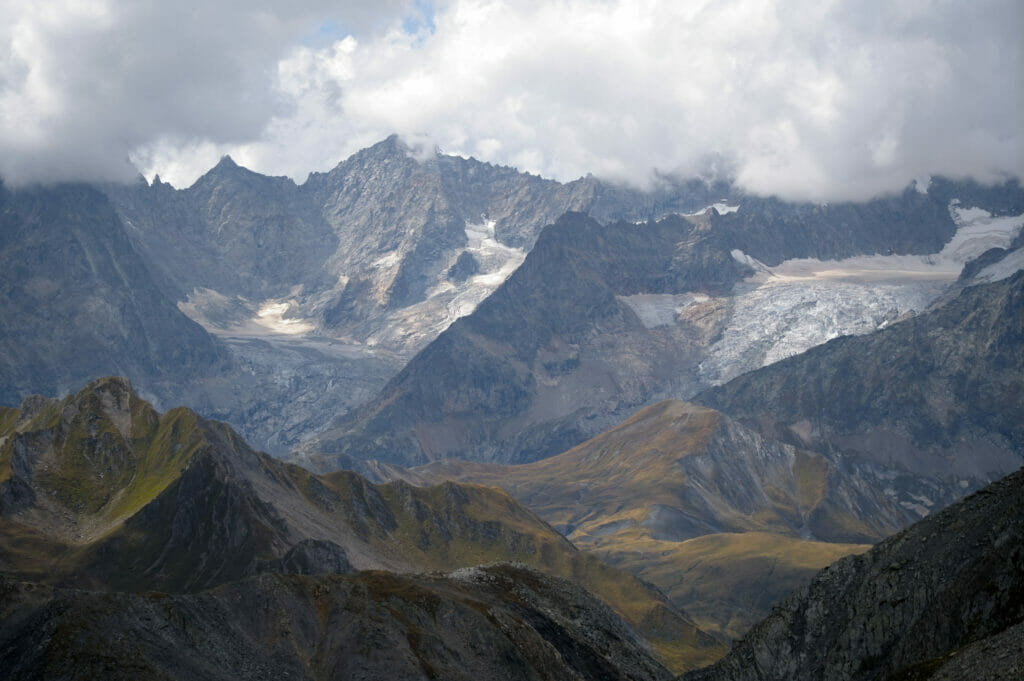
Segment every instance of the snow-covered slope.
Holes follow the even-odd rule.
[[[840,336],[868,333],[926,309],[956,281],[965,264],[993,248],[1008,248],[1024,227],[1024,215],[995,217],[980,208],[963,208],[955,201],[949,208],[959,230],[940,252],[933,255],[869,255],[834,261],[794,259],[769,268],[737,250],[732,253],[737,260],[753,267],[757,273],[737,286],[732,297],[721,301],[730,318],[719,339],[708,348],[707,356],[699,368],[700,378],[709,385],[717,385],[746,372],[778,361]],[[1024,267],[1024,254],[1019,250],[980,271],[974,280],[979,283],[1000,280]],[[634,301],[630,304],[648,309],[637,312],[642,319],[665,319],[666,300],[654,303],[655,311],[650,302]],[[695,302],[680,296],[680,315]]]

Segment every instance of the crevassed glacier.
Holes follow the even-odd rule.
[[[728,302],[730,309],[729,321],[719,339],[711,345],[697,372],[702,383],[715,386],[741,374],[805,351],[838,336],[871,332],[901,318],[922,312],[956,281],[965,263],[994,247],[1008,248],[1024,226],[1024,215],[996,217],[981,209],[963,207],[954,200],[949,209],[959,229],[939,253],[928,255],[865,255],[837,261],[794,259],[770,268],[737,249],[732,254],[735,259],[754,268],[755,274],[737,286]],[[1017,252],[982,270],[977,276],[978,281],[996,281],[1024,268],[1024,258]]]

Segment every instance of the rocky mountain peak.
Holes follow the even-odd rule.
[[[94,408],[97,403],[101,413],[112,423],[124,439],[132,438],[132,401],[138,399],[135,394],[130,381],[124,377],[105,377],[92,382],[76,396],[74,403],[85,409]],[[99,414],[87,414],[90,418],[99,416]]]
[[[227,170],[236,169],[240,167],[229,154],[224,154],[214,168],[214,170]]]
[[[238,164],[230,155],[223,155],[219,162],[198,179],[193,185],[184,191],[199,196],[205,196],[205,192],[210,191],[227,183],[235,184],[243,191],[249,191],[255,187],[261,187],[265,191],[285,192],[294,191],[296,185],[289,177],[275,177],[263,175]],[[232,197],[224,197],[220,201],[231,201]]]

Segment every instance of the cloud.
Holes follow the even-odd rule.
[[[271,119],[287,116],[296,104],[274,88],[277,63],[295,44],[316,42],[330,36],[318,30],[325,26],[346,32],[379,30],[387,17],[401,16],[411,2],[348,2],[340,14],[330,8],[338,3],[323,1],[297,5],[286,2],[231,0],[213,3],[188,0],[172,3],[149,0],[50,0],[38,3],[0,0],[0,105],[0,175],[12,182],[131,179],[137,171],[127,162],[130,156],[150,148],[243,143],[257,139]]]
[[[24,59],[1,63],[3,128],[0,173],[37,168],[39,176],[53,171],[54,159],[77,172],[119,165],[128,154],[148,173],[158,172],[179,186],[189,183],[226,151],[252,169],[301,179],[394,132],[433,143],[442,149],[564,180],[590,173],[643,186],[658,172],[700,173],[712,163],[728,166],[745,189],[813,201],[860,198],[900,189],[915,177],[936,173],[992,180],[1024,171],[1024,42],[1020,38],[1024,7],[1015,0],[879,2],[875,0],[730,0],[682,2],[671,0],[551,0],[545,1],[447,0],[398,4],[348,21],[312,4],[293,18],[287,11],[239,3],[207,18],[205,30],[152,4],[142,18],[110,9],[106,18],[53,22],[78,40],[64,41],[37,16],[29,23],[43,39],[16,43],[15,55],[42,53],[86,82],[81,88],[67,83],[50,67],[25,72]],[[107,44],[126,27],[147,26],[161,18],[145,37],[131,38],[123,50]],[[34,136],[7,134],[9,101],[20,107],[22,127],[34,127]],[[196,47],[185,78],[173,57],[189,39]],[[67,3],[88,16],[95,4]],[[152,42],[154,55],[126,61],[124,54],[143,55]],[[99,21],[112,22],[113,28],[83,30]],[[0,39],[21,35],[8,27]]]

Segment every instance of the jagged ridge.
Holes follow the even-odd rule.
[[[449,569],[495,562],[518,561],[573,580],[607,599],[677,670],[715,659],[724,649],[678,613],[657,591],[575,547],[544,522],[498,489],[450,483],[422,489],[400,482],[375,486],[351,471],[319,476],[252,450],[227,425],[204,420],[183,407],[161,416],[134,394],[125,379],[104,379],[61,401],[32,398],[19,410],[0,411],[0,570],[14,577],[92,588],[144,591],[194,592],[265,571],[310,573],[369,568],[400,570]]]
[[[649,655],[644,643],[605,605],[574,584],[520,567],[501,566],[466,570],[446,575],[414,576],[369,571],[352,576],[291,577],[270,575],[232,583],[197,595],[151,596],[78,592],[20,585],[0,578],[0,678],[132,679],[145,678],[204,679],[465,679],[663,681],[672,675]]]

